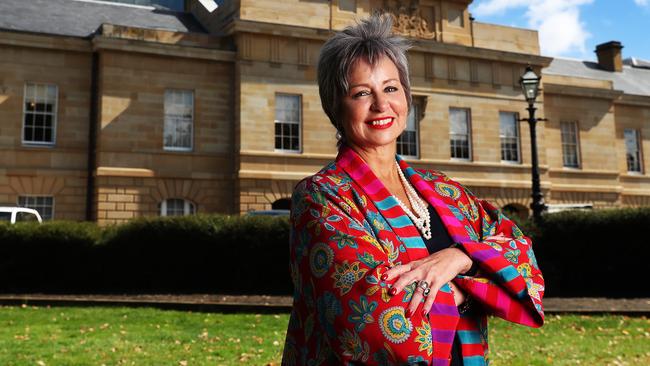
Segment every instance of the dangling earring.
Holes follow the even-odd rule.
[[[335,135],[336,140],[339,141],[342,139],[342,133],[341,135],[340,131],[337,130],[336,134]]]

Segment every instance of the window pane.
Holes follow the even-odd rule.
[[[51,85],[29,83],[25,85],[24,117],[23,136],[25,142],[54,143],[54,130],[56,127],[56,111],[57,85]],[[50,131],[45,131],[45,129],[50,129]]]
[[[193,103],[194,95],[192,91],[174,90],[166,90],[164,100],[165,100],[164,111],[165,115],[163,141],[165,147],[187,150],[192,149],[193,119]]]
[[[626,149],[626,153],[627,167],[628,171],[633,172],[641,172],[641,152],[638,135],[639,137],[638,130],[630,129],[624,129],[624,137]]]
[[[18,206],[34,209],[39,212],[39,214],[43,220],[51,220],[53,217],[53,197],[49,196],[18,196]]]
[[[452,158],[466,159],[470,159],[470,137],[469,114],[469,110],[466,109],[450,108],[449,112],[450,124],[450,145],[451,149],[450,153]]]
[[[560,126],[561,128],[561,135],[563,154],[563,160],[564,166],[569,167],[579,167],[579,160],[577,126],[577,122],[561,122]]]
[[[276,94],[275,101],[275,149],[296,151],[300,151],[301,105],[301,95]]]

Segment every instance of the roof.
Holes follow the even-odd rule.
[[[549,67],[543,69],[543,74],[577,77],[613,81],[613,89],[622,91],[626,94],[635,95],[650,96],[650,69],[635,67],[624,64],[622,72],[612,72],[604,70],[599,67],[597,62],[586,61],[558,58],[554,58]]]
[[[87,37],[91,35],[104,23],[141,28],[160,29],[178,32],[187,32],[206,33],[205,29],[197,21],[192,14],[151,7],[140,6],[89,0],[0,0],[0,29],[25,32],[78,37]]]

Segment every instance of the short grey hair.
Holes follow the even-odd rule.
[[[411,47],[406,39],[392,34],[392,19],[387,15],[375,14],[354,26],[350,26],[330,38],[322,47],[319,58],[317,76],[322,107],[332,123],[343,139],[345,138],[342,125],[341,106],[342,99],[349,91],[349,75],[352,67],[360,59],[365,59],[374,67],[382,57],[388,57],[395,65],[398,71],[400,80],[406,96],[409,109],[412,103],[407,59],[406,52]]]

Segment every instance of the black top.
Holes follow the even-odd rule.
[[[443,249],[448,248],[453,244],[453,242],[439,216],[433,207],[429,204],[428,209],[431,221],[431,239],[422,238],[430,254],[432,254]],[[451,361],[450,366],[463,366],[461,346],[456,332],[453,343],[451,353]]]

